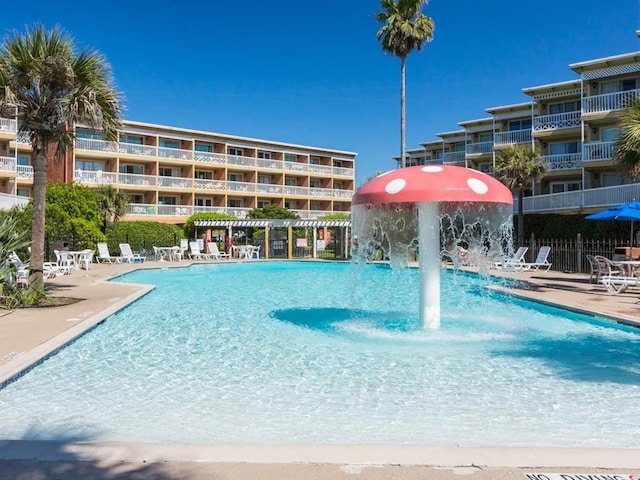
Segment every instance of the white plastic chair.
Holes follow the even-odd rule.
[[[79,256],[78,263],[78,267],[86,270],[90,269],[90,266],[93,260],[94,252],[94,251],[90,249],[87,249],[83,251],[83,253]]]
[[[97,243],[98,255],[96,259],[99,263],[100,261],[104,262],[113,263],[113,262],[120,263],[122,260],[122,258],[118,256],[112,256],[109,251],[107,243]]]
[[[60,270],[65,274],[70,274],[72,269],[74,265],[72,261],[68,256],[66,252],[57,250],[54,250],[54,254],[56,255],[56,262]]]
[[[123,260],[130,263],[137,262],[144,262],[146,258],[138,254],[134,254],[129,244],[127,243],[120,243],[119,246]]]
[[[224,252],[220,252],[217,243],[213,242],[208,242],[207,244],[207,248],[208,252],[211,257],[216,259],[229,258],[229,254]]]
[[[201,252],[199,245],[197,241],[189,242],[190,251],[189,255],[190,259],[195,260],[204,260],[211,259],[212,255],[205,253]]]

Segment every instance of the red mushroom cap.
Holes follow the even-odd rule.
[[[443,202],[477,202],[513,204],[513,197],[511,191],[503,184],[493,177],[476,170],[463,167],[444,165],[431,165],[429,166],[418,166],[396,169],[375,177],[360,188],[354,195],[352,199],[352,205],[369,204],[404,203],[432,201]]]

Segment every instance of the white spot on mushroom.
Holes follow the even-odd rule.
[[[487,184],[481,180],[476,178],[470,178],[468,179],[467,180],[467,184],[472,191],[478,194],[484,194],[488,192],[489,188]]]
[[[406,181],[403,179],[399,178],[391,181],[386,185],[385,190],[388,194],[396,194],[403,190],[406,185]]]
[[[432,165],[430,166],[425,166],[421,168],[421,171],[425,173],[438,173],[443,171],[443,168],[440,166]]]

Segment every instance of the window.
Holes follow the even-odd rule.
[[[228,181],[238,182],[242,182],[243,180],[243,174],[241,173],[228,173]]]
[[[601,131],[601,141],[606,142],[611,142],[615,141],[618,137],[620,132],[618,128],[602,128]]]
[[[318,202],[310,202],[310,210],[321,210],[321,204]]]
[[[30,164],[30,157],[27,155],[18,155],[18,158],[17,165],[24,166],[29,166]]]
[[[163,167],[159,167],[159,176],[172,177],[179,177],[180,175],[180,169],[176,168]]]
[[[198,152],[212,152],[213,150],[211,145],[200,144],[196,143],[194,149]]]
[[[261,200],[257,201],[257,207],[260,208],[264,208],[272,204],[268,201],[259,201]]]
[[[142,204],[144,203],[144,196],[141,194],[128,194],[129,203]]]
[[[243,200],[241,199],[234,199],[230,198],[229,200],[228,198],[228,207],[236,208],[240,208],[243,207]]]
[[[76,132],[76,138],[87,139],[99,140],[103,140],[104,138],[102,133],[99,133],[94,131],[83,129],[78,129]]]
[[[489,142],[493,141],[493,134],[491,133],[481,133],[479,136],[479,142],[483,143],[485,142]]]
[[[321,181],[319,180],[312,180],[314,179],[310,180],[310,187],[315,188],[321,188]]]
[[[92,161],[76,160],[76,168],[85,171],[99,171],[99,170],[103,171],[105,168],[104,162]]]
[[[579,99],[574,101],[559,103],[549,104],[549,114],[556,114],[572,112],[576,112],[581,110],[581,103]]]
[[[343,167],[343,162],[339,160],[334,160],[333,165],[335,167]]]
[[[343,189],[343,183],[340,181],[334,181],[334,189]]]
[[[196,197],[195,201],[195,205],[201,207],[211,207],[213,206],[213,202],[211,198],[206,198]]]
[[[568,181],[566,182],[551,182],[550,187],[551,193],[560,193],[572,191],[576,191],[581,190],[581,182],[577,181],[574,182]]]
[[[177,197],[173,196],[159,196],[158,199],[158,204],[161,205],[178,205],[179,203]]]
[[[511,131],[530,130],[532,125],[531,119],[526,119],[524,120],[513,120],[509,122],[509,126],[508,130]]]
[[[601,87],[601,93],[603,94],[616,93],[614,92],[633,90],[637,88],[637,82],[635,78],[630,79],[618,80],[602,82]]]
[[[285,201],[284,205],[286,209],[293,210],[297,208],[297,201]]]
[[[258,151],[257,153],[257,157],[263,159],[271,159],[271,153],[269,152]]]
[[[159,146],[163,148],[171,148],[176,149],[180,148],[180,144],[178,140],[165,139],[161,138],[159,142]]]
[[[243,156],[243,150],[238,148],[233,147],[229,147],[227,151],[228,154],[230,155],[239,156]]]
[[[28,188],[17,188],[17,196],[26,197],[30,197],[30,189]]]
[[[319,157],[310,156],[309,162],[310,164],[319,165],[321,162]]]
[[[259,175],[258,178],[258,183],[265,184],[271,184],[271,176],[267,175]]]
[[[621,185],[623,182],[621,176],[617,174],[611,174],[605,173],[601,175],[602,179],[602,187],[606,187],[617,186]]]
[[[457,152],[462,152],[466,151],[466,146],[464,142],[459,142],[454,145],[454,151]]]
[[[575,141],[570,142],[555,142],[549,144],[549,149],[550,155],[557,155],[572,154],[579,153],[579,142]]]
[[[205,179],[212,180],[213,178],[212,172],[208,171],[200,171],[196,170],[195,174],[195,178],[200,179]]]
[[[140,165],[122,164],[121,164],[119,168],[119,173],[132,174],[144,174],[144,167]]]
[[[121,134],[120,137],[120,142],[122,143],[138,145],[142,145],[143,143],[143,137],[134,135],[125,134]]]
[[[296,162],[297,160],[297,159],[296,155],[287,153],[285,153],[284,158],[285,162]]]
[[[296,178],[292,178],[288,177],[290,178],[285,178],[285,185],[290,186],[297,186],[297,182]]]

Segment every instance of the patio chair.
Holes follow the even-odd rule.
[[[249,257],[247,258],[254,259],[252,258],[260,259],[260,252],[261,246],[259,245],[255,246],[254,245],[249,253]]]
[[[75,265],[71,258],[67,255],[66,251],[54,250],[54,253],[56,257],[56,263],[59,269],[65,274],[70,274]]]
[[[8,263],[14,267],[15,267],[15,277],[11,279],[14,280],[18,286],[21,286],[25,288],[29,286],[29,273],[28,264],[24,263],[14,251],[8,256]]]
[[[541,267],[548,271],[552,265],[548,260],[548,258],[551,248],[550,246],[541,246],[537,256],[534,262],[524,262],[516,264],[516,269],[527,270],[539,270]]]
[[[78,268],[88,270],[93,261],[94,251],[90,249],[87,249],[83,251],[83,253],[79,256],[78,263]]]
[[[181,258],[185,258],[186,254],[189,249],[189,240],[186,238],[182,238],[180,241],[180,254]]]
[[[122,260],[123,262],[134,263],[134,262],[138,263],[142,263],[145,261],[145,257],[144,257],[139,254],[134,254],[129,244],[127,243],[120,243],[119,246],[121,252]]]
[[[98,255],[96,258],[97,262],[119,263],[122,261],[122,257],[118,256],[112,256],[109,251],[107,243],[97,243]]]
[[[229,254],[225,252],[220,252],[220,251],[216,242],[208,242],[207,244],[207,248],[208,252],[211,257],[216,259],[229,258]]]
[[[190,259],[195,260],[207,260],[213,258],[211,255],[200,251],[199,245],[197,241],[190,241],[189,244],[190,250],[189,255]]]
[[[494,262],[493,266],[494,268],[506,270],[511,269],[516,269],[520,265],[524,263],[524,257],[527,251],[528,251],[528,247],[519,247],[513,257],[506,259],[502,261]]]
[[[64,275],[64,271],[60,268],[56,262],[43,262],[43,279],[51,279],[56,277],[59,275]]]

